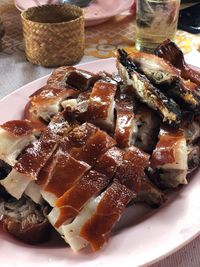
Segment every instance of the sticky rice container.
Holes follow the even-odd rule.
[[[72,65],[78,62],[84,54],[84,18],[82,9],[76,6],[65,4],[61,5],[46,5],[30,8],[20,14],[22,22],[26,56],[29,61],[35,64],[47,67],[56,67],[64,65]]]

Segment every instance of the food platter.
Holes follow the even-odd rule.
[[[198,235],[200,231],[200,212],[199,214],[200,204],[199,194],[200,188],[200,171],[196,171],[189,179],[189,184],[177,190],[169,196],[168,201],[158,209],[152,210],[141,205],[131,206],[127,209],[120,222],[115,228],[108,244],[99,253],[92,253],[88,250],[75,254],[70,249],[64,242],[60,241],[56,238],[52,241],[43,245],[37,246],[26,245],[14,239],[2,231],[0,240],[1,250],[1,262],[9,266],[24,266],[28,267],[36,264],[42,267],[55,265],[59,267],[68,265],[79,266],[101,266],[106,267],[112,265],[138,266],[145,266],[162,258],[177,250],[183,246]],[[37,80],[22,87],[0,101],[1,114],[0,123],[10,120],[20,118],[24,107],[28,100],[28,96],[46,83],[48,76],[46,76]],[[80,65],[79,68],[96,73],[99,71],[104,70],[110,73],[116,71],[115,64],[115,59],[106,59]],[[9,256],[12,251],[12,257]]]
[[[97,1],[92,1],[92,3],[88,6],[84,8],[85,18],[85,22],[86,26],[93,26],[99,24],[120,13],[129,9],[130,9],[131,5],[133,4],[134,0],[129,0],[123,1],[125,0],[119,0],[115,1],[95,0]],[[36,6],[40,3],[41,5],[46,4],[57,4],[58,2],[57,0],[49,1],[45,0],[41,1],[33,1],[35,0],[27,1],[15,0],[15,5],[18,10],[23,11],[31,7]]]

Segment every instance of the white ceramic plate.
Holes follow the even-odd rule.
[[[68,266],[95,267],[126,266],[126,267],[143,266],[158,260],[177,250],[199,234],[200,230],[200,170],[192,175],[190,179],[189,184],[171,195],[168,201],[160,208],[155,210],[151,210],[145,207],[137,205],[128,208],[120,222],[116,227],[107,245],[99,252],[94,254],[88,251],[84,251],[77,254],[73,253],[70,248],[66,246],[64,242],[57,239],[41,246],[30,246],[15,240],[7,234],[2,231],[0,233],[1,237],[0,242],[0,252],[1,264],[7,267],[10,266],[30,267],[34,266],[41,267],[64,267]],[[0,124],[8,120],[20,118],[24,107],[28,100],[28,96],[37,89],[44,85],[48,77],[46,76],[24,86],[11,94],[0,101],[0,111],[1,109]],[[81,68],[94,72],[102,70],[109,72],[115,71],[115,59],[106,59],[80,65]]]
[[[135,1],[133,0],[93,0],[89,6],[84,8],[85,18],[85,22],[86,26],[91,26],[99,24],[120,13],[129,9],[133,3]],[[21,0],[15,0],[15,5],[18,10],[23,11],[31,7],[46,4],[54,4],[58,3],[58,0],[31,0],[27,1]]]

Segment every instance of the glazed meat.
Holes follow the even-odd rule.
[[[117,144],[120,148],[124,148],[129,147],[129,146],[134,144],[135,142],[137,131],[137,126],[134,113],[133,110],[133,101],[127,97],[128,98],[118,99],[116,103],[116,110],[117,116],[116,120],[115,133],[114,137],[117,143]]]
[[[119,49],[119,54],[118,58],[117,65],[118,70],[121,77],[127,85],[131,85],[134,93],[137,98],[144,103],[145,103],[154,110],[158,111],[163,119],[163,121],[175,127],[179,126],[181,119],[181,112],[179,107],[171,98],[167,98],[162,92],[152,85],[148,79],[143,75],[138,72],[136,66],[132,60],[125,51]]]
[[[153,55],[137,52],[128,55],[124,50],[119,50],[119,55],[117,61],[118,74],[110,74],[103,71],[96,74],[73,67],[61,67],[55,70],[48,79],[47,84],[30,96],[30,100],[25,109],[24,115],[27,120],[10,121],[0,126],[1,139],[0,144],[0,213],[4,229],[23,241],[33,244],[45,241],[49,237],[50,223],[75,252],[90,245],[94,251],[101,249],[106,242],[113,228],[121,217],[127,205],[135,205],[139,202],[146,204],[153,208],[159,207],[166,199],[166,188],[176,188],[181,184],[187,184],[187,174],[195,170],[200,164],[200,122],[199,109],[200,95],[197,81],[199,77],[192,75],[195,79],[185,80],[186,76],[182,70],[174,63]]]
[[[30,101],[27,105],[24,112],[24,118],[30,120],[33,124],[35,128],[40,128],[41,126],[41,129],[45,128],[45,122],[47,125],[51,119],[56,114],[61,111],[61,103],[66,99],[70,97],[74,97],[78,95],[79,91],[72,89],[68,88],[62,89],[51,87],[47,85],[40,89],[30,96]]]
[[[31,181],[37,180],[37,176],[42,167],[46,164],[47,161],[51,156],[57,147],[60,140],[66,132],[70,130],[70,126],[64,117],[63,113],[56,115],[54,119],[52,120],[47,128],[43,133],[39,140],[36,140],[30,147],[26,149],[26,151],[15,164],[12,170],[9,174],[5,179],[1,180],[1,183],[11,195],[18,199],[20,198],[27,187]]]
[[[35,136],[37,133],[29,121],[23,120],[12,120],[14,121],[9,121],[5,123],[0,126],[0,159],[12,166],[15,164],[19,155],[29,144],[35,140]]]
[[[88,120],[89,120],[103,128],[107,129],[111,131],[114,129],[114,111],[115,101],[114,99],[117,88],[115,84],[110,83],[102,81],[99,81],[95,83],[94,87],[93,87],[89,98],[87,110],[87,116]]]
[[[152,154],[151,165],[153,169],[159,169],[161,182],[163,184],[167,187],[176,187],[180,184],[187,184],[187,180],[186,178],[188,167],[188,158],[186,141],[184,131],[180,129],[181,130],[174,131],[169,129],[165,129],[161,128],[159,135],[159,140],[155,149]]]
[[[75,251],[77,251],[89,244],[91,245],[94,251],[99,250],[104,244],[107,240],[109,234],[112,229],[116,223],[120,218],[125,208],[131,200],[135,197],[134,193],[123,185],[116,181],[115,181],[98,197],[90,201],[72,223],[68,225],[62,227],[64,235],[66,242],[70,244],[71,248]]]

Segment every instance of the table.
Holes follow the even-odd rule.
[[[45,75],[50,73],[52,69],[34,65],[26,61],[24,50],[20,19],[20,13],[15,8],[12,0],[0,0],[0,16],[2,16],[6,30],[6,34],[3,40],[2,49],[0,53],[0,98],[1,98],[25,84]],[[134,43],[135,27],[133,15],[130,14],[126,16],[122,15],[116,17],[101,25],[92,27],[86,29],[86,45],[85,54],[80,63],[88,62],[94,60],[114,56],[116,48],[124,47],[127,51],[131,52],[134,48]],[[150,266],[153,267],[195,267],[200,266],[200,257],[199,253],[200,249],[200,236],[174,254]],[[176,37],[176,42],[186,54],[197,47],[200,42],[200,38],[182,31],[178,31]]]

